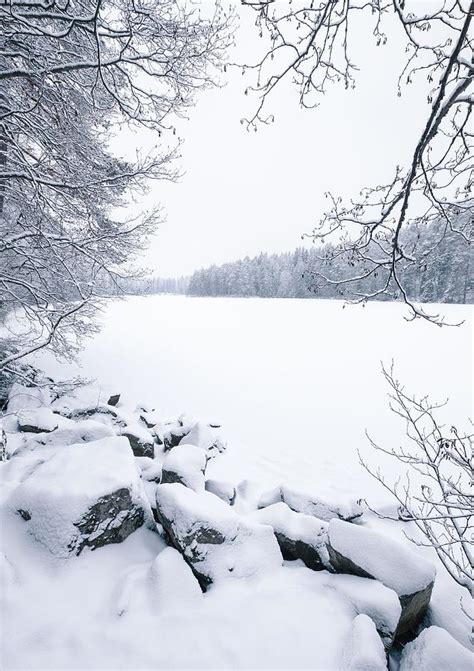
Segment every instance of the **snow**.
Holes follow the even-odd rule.
[[[452,321],[467,321],[457,329],[436,329],[423,322],[405,323],[401,305],[382,303],[344,309],[338,301],[187,298],[157,296],[110,303],[104,314],[104,330],[87,343],[78,368],[41,354],[36,360],[53,377],[87,376],[100,379],[100,385],[83,392],[81,407],[88,409],[107,402],[106,387],[122,393],[120,412],[124,413],[128,398],[133,412],[139,400],[163,412],[163,423],[185,411],[202,420],[218,417],[230,449],[208,463],[207,477],[239,484],[234,510],[243,514],[256,509],[261,495],[284,482],[332,501],[366,498],[371,506],[386,512],[397,510],[388,494],[359,466],[357,450],[395,479],[398,474],[392,461],[379,461],[366,441],[365,429],[388,448],[403,441],[405,428],[388,410],[385,385],[380,374],[380,362],[395,361],[397,375],[410,391],[450,400],[442,418],[449,424],[462,425],[471,413],[472,307],[440,306]],[[202,669],[347,671],[340,658],[358,612],[389,618],[392,596],[382,603],[376,581],[312,571],[293,561],[255,580],[224,581],[188,606],[172,607],[173,592],[180,584],[169,575],[170,592],[160,607],[149,598],[150,570],[166,545],[158,534],[142,526],[124,541],[60,563],[26,531],[29,523],[1,508],[2,546],[16,578],[10,582],[9,601],[1,608],[3,641],[0,664],[5,671],[78,671],[129,671],[133,669]],[[433,592],[433,615],[466,645],[471,626],[459,609],[460,591],[440,568]],[[8,480],[8,491],[54,452],[42,447],[43,457],[16,457],[0,467],[4,474],[14,473],[17,480]],[[402,532],[413,533],[411,526],[370,518],[370,525],[411,548]],[[126,576],[133,576],[126,611],[120,617],[117,611]],[[58,411],[61,404],[78,409],[78,400],[62,398],[52,404]],[[365,595],[349,589],[346,578],[367,586]],[[432,554],[420,548],[415,548],[419,561]],[[32,408],[45,405],[33,392]],[[11,412],[28,407],[22,400]]]
[[[173,534],[182,545],[185,557],[192,563],[197,571],[214,583],[228,579],[235,580],[258,577],[282,565],[282,557],[273,530],[268,526],[250,522],[236,514],[231,507],[214,495],[205,491],[198,494],[180,484],[162,484],[157,487],[156,495],[157,507],[160,515],[170,522]],[[208,542],[202,538],[201,530],[219,538]]]
[[[54,431],[58,426],[58,416],[53,413],[50,409],[46,407],[31,410],[21,411],[17,414],[17,418],[20,429],[25,431],[30,427],[37,433]]]
[[[378,581],[362,577],[343,574],[329,574],[326,581],[327,585],[349,601],[357,614],[363,614],[371,618],[386,647],[390,647],[401,613],[401,606],[397,594]]]
[[[327,538],[327,523],[305,514],[297,513],[290,509],[286,503],[280,502],[257,511],[247,517],[258,523],[271,525],[275,532],[280,533],[293,540],[298,540],[315,547],[319,548],[324,545]]]
[[[7,411],[9,413],[13,413],[27,409],[36,409],[48,406],[52,399],[52,396],[49,390],[45,387],[27,387],[17,382],[15,382],[10,390]]]
[[[302,513],[313,516],[321,520],[328,521],[336,517],[349,520],[362,516],[362,507],[357,501],[341,494],[337,500],[331,500],[314,492],[304,491],[285,485],[284,484],[263,494],[259,502],[259,509],[282,500],[286,504],[296,512]]]
[[[115,435],[114,431],[110,426],[94,420],[86,419],[73,422],[60,417],[60,424],[58,429],[46,434],[40,434],[31,437],[23,443],[22,450],[32,450],[37,449],[39,445],[44,445],[60,447],[81,442],[91,442]],[[70,422],[65,425],[65,421]]]
[[[204,491],[205,481],[204,474],[206,469],[207,459],[206,452],[200,447],[190,444],[180,444],[169,452],[162,465],[163,473],[168,472],[176,475],[179,481],[184,485],[191,488],[197,492]]]
[[[399,671],[471,671],[474,667],[474,654],[459,643],[445,630],[436,626],[431,626],[421,632],[419,636],[412,642],[407,644],[402,654]]]
[[[328,536],[331,547],[388,587],[396,591],[399,596],[413,594],[424,589],[434,580],[436,573],[435,566],[428,561],[422,559],[405,543],[401,543],[377,531],[344,521],[333,519],[329,524]]]
[[[343,655],[343,671],[386,671],[387,665],[384,647],[378,635],[373,621],[366,614],[360,614],[354,619],[345,649]],[[411,671],[415,671],[414,667]]]
[[[132,501],[143,506],[142,489],[137,470],[128,442],[125,438],[113,437],[90,443],[69,445],[64,447],[35,469],[31,475],[14,491],[7,503],[13,513],[21,509],[31,514],[31,518],[26,522],[29,532],[55,555],[65,557],[69,554],[68,547],[76,541],[78,530],[74,523],[79,521],[84,514],[98,499],[123,488],[129,489]]]

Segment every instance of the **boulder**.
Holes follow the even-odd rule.
[[[218,480],[212,479],[208,479],[205,483],[205,489],[213,494],[217,496],[231,506],[234,504],[236,496],[236,490],[234,486],[230,483]]]
[[[422,631],[416,639],[406,645],[403,650],[400,661],[399,671],[471,671],[474,667],[474,654],[455,639],[445,630],[436,626],[431,626]]]
[[[205,451],[199,447],[192,445],[180,444],[168,453],[163,463],[162,470],[161,483],[179,483],[196,491],[203,491],[205,483],[205,473],[207,462],[207,456]]]
[[[250,522],[240,517],[224,502],[212,494],[205,491],[198,494],[185,486],[176,483],[158,485],[156,493],[157,517],[167,534],[171,544],[180,551],[194,573],[204,591],[212,584],[225,580],[233,580],[258,576],[282,565],[282,557],[275,537],[271,527]]]
[[[282,485],[265,493],[261,498],[258,505],[259,508],[263,508],[278,502],[285,502],[293,511],[310,515],[324,521],[329,521],[334,518],[342,519],[348,521],[352,521],[362,516],[363,512],[361,505],[357,500],[348,498],[335,500],[331,498],[314,493],[292,488],[286,485]]]
[[[133,453],[137,457],[145,457],[154,458],[154,450],[155,444],[152,436],[147,430],[137,424],[138,425],[128,425],[121,430],[121,435],[127,438]]]
[[[145,521],[143,491],[137,469],[128,442],[124,437],[109,437],[95,442],[65,446],[38,467],[12,494],[9,505],[28,522],[28,531],[54,554],[64,557],[74,554],[79,555],[86,546],[93,550],[106,544],[121,542]]]
[[[140,470],[141,478],[145,481],[149,482],[153,482],[157,484],[161,481],[162,469],[162,465],[157,461],[148,457],[136,457],[135,460]]]
[[[314,570],[322,570],[327,567],[329,558],[326,546],[328,524],[311,516],[294,512],[284,502],[274,504],[252,513],[249,517],[255,522],[272,526],[284,559],[289,560],[301,559],[308,567]]]
[[[376,629],[374,622],[366,614],[360,614],[353,620],[348,637],[344,644],[342,659],[342,668],[346,671],[387,671],[387,662],[384,647]],[[412,667],[414,671],[416,667]]]
[[[416,630],[426,612],[430,599],[436,572],[434,566],[404,544],[385,535],[370,529],[333,518],[329,524],[327,545],[330,565],[334,572],[345,573],[376,579],[397,593],[402,610],[395,637],[402,640]]]
[[[225,446],[220,439],[218,439],[207,425],[201,422],[196,422],[191,428],[183,437],[180,442],[180,444],[186,443],[198,446],[207,452],[210,456],[214,456],[215,453],[220,453],[225,450]]]
[[[189,427],[179,425],[175,425],[167,429],[163,432],[163,442],[165,451],[169,451],[178,445],[183,438],[189,431]]]
[[[17,452],[17,454],[27,451],[36,449],[40,446],[56,446],[61,447],[82,442],[89,442],[116,435],[112,427],[106,424],[90,419],[74,421],[60,418],[60,425],[55,431],[46,433],[36,434],[30,437]]]
[[[48,408],[40,408],[36,409],[22,411],[17,414],[18,430],[22,432],[39,433],[47,433],[52,432],[58,428],[58,417]]]
[[[119,394],[114,394],[110,396],[107,402],[108,405],[115,406],[119,403],[121,395]]]

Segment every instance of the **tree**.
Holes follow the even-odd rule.
[[[271,94],[283,79],[292,77],[299,94],[300,105],[309,108],[315,107],[330,85],[340,83],[347,89],[355,86],[356,65],[352,60],[350,46],[363,19],[367,35],[373,35],[377,45],[383,46],[389,39],[385,29],[393,32],[394,17],[405,39],[406,60],[396,86],[400,96],[404,86],[426,78],[431,88],[428,95],[429,109],[425,125],[413,148],[410,162],[404,166],[395,166],[391,183],[369,186],[345,205],[339,197],[327,194],[330,206],[310,236],[316,243],[333,242],[331,266],[327,274],[318,275],[326,282],[334,285],[353,302],[362,302],[386,295],[401,299],[409,306],[409,318],[424,318],[440,325],[445,322],[442,316],[428,313],[411,298],[403,279],[407,269],[426,262],[426,252],[422,250],[422,236],[412,244],[406,243],[405,232],[409,222],[422,226],[441,221],[436,242],[429,254],[436,256],[439,244],[448,233],[456,235],[468,249],[471,243],[474,202],[472,195],[472,131],[469,126],[472,111],[474,66],[472,56],[474,44],[471,27],[474,11],[474,0],[449,0],[429,5],[411,0],[311,0],[280,2],[269,0],[243,0],[243,4],[256,13],[256,26],[261,36],[266,38],[263,56],[257,63],[245,66],[245,71],[255,75],[255,83],[248,88],[261,96],[255,113],[247,122],[249,127],[273,122],[273,116],[265,112]],[[371,280],[372,289],[359,291],[360,280]],[[350,272],[339,274],[340,260]],[[367,36],[359,31],[359,39]]]
[[[375,470],[361,458],[362,465],[399,501],[399,519],[414,522],[426,539],[426,544],[414,539],[415,543],[433,547],[446,570],[457,583],[472,593],[474,586],[474,554],[471,541],[471,521],[474,515],[472,489],[471,485],[473,464],[472,447],[473,436],[460,432],[453,426],[447,429],[438,422],[437,412],[445,403],[439,404],[433,403],[426,397],[419,399],[408,394],[394,377],[393,370],[383,372],[390,388],[391,410],[404,420],[409,445],[387,450],[370,439],[372,447],[409,467],[411,476],[407,473],[395,482],[387,480],[379,468]]]
[[[21,329],[1,341],[0,371],[9,371],[21,358],[49,344],[60,355],[70,355],[79,339],[95,328],[93,319],[102,295],[134,273],[133,261],[162,217],[159,210],[129,216],[127,207],[146,190],[150,179],[174,179],[177,174],[172,162],[176,155],[175,121],[192,106],[197,91],[213,84],[213,71],[220,63],[230,39],[230,17],[217,5],[207,18],[174,0],[74,0],[64,3],[53,0],[7,0],[0,5],[0,310],[5,314],[16,310],[16,323],[21,320]],[[122,157],[113,143],[134,141],[136,131],[144,130],[151,152]]]

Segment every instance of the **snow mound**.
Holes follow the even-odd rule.
[[[334,518],[350,521],[359,517],[364,513],[359,502],[352,498],[345,496],[336,501],[313,492],[309,492],[284,485],[281,486],[267,492],[262,496],[257,507],[263,508],[278,502],[285,502],[293,511],[315,517],[320,520],[329,521]]]
[[[197,492],[204,490],[205,482],[204,476],[207,463],[207,456],[205,451],[201,448],[191,444],[180,444],[168,453],[163,463],[161,483],[180,483],[192,489]]]
[[[282,557],[272,529],[268,526],[252,523],[240,517],[224,502],[209,492],[196,493],[180,484],[162,484],[157,487],[156,498],[158,518],[171,539],[174,546],[179,549],[205,590],[209,584],[228,579],[237,579],[258,576],[282,565]]]
[[[366,614],[360,614],[353,620],[350,632],[343,653],[343,661],[342,668],[345,671],[386,671],[387,667],[386,657],[384,647],[376,629],[374,622]],[[417,667],[411,667],[412,671],[419,671]]]
[[[368,616],[374,623],[377,631],[387,649],[391,647],[401,614],[401,606],[396,593],[378,581],[362,577],[340,574],[342,575],[328,575],[327,584],[352,604],[356,613]]]
[[[36,409],[42,408],[48,406],[53,399],[51,391],[46,387],[28,387],[17,382],[14,382],[9,393],[7,409],[7,413],[14,413],[25,410]]]
[[[208,479],[205,483],[205,489],[210,492],[217,496],[228,504],[232,506],[234,504],[236,496],[236,489],[231,483],[224,481],[213,479]]]
[[[39,466],[13,493],[9,501],[10,507],[19,512],[27,522],[30,533],[54,554],[65,557],[72,553],[79,554],[86,545],[94,548],[107,543],[120,541],[144,522],[143,491],[131,451],[127,441],[119,437],[110,437],[89,443],[68,445],[56,452],[49,460]]]
[[[405,646],[400,661],[399,671],[471,671],[474,667],[474,654],[458,642],[445,630],[436,626],[431,626],[421,632],[417,638]]]
[[[329,558],[326,547],[327,533],[328,524],[311,516],[295,512],[289,508],[287,504],[280,502],[269,506],[250,514],[248,518],[258,523],[270,525],[274,531],[284,558],[289,559],[301,559],[310,569],[321,570],[329,565]]]
[[[90,442],[100,440],[104,438],[114,436],[115,433],[111,426],[94,420],[86,419],[74,422],[72,421],[65,427],[65,418],[61,418],[60,427],[54,431],[29,438],[25,443],[21,450],[33,450],[40,446],[44,446],[61,447],[83,442]]]
[[[202,599],[202,592],[198,582],[182,555],[175,549],[171,547],[167,547],[161,552],[157,556],[150,569],[150,577],[153,587],[152,592],[154,601],[158,607],[174,606],[182,607],[184,603],[198,599]]]

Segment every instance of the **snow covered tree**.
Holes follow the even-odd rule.
[[[416,141],[408,164],[394,167],[393,178],[389,183],[368,187],[346,204],[338,197],[327,194],[330,206],[311,235],[316,243],[333,242],[328,271],[320,274],[324,281],[342,289],[348,299],[359,302],[388,295],[406,301],[411,319],[421,317],[442,325],[443,316],[428,313],[411,298],[404,281],[407,267],[427,262],[422,234],[415,244],[405,245],[405,229],[410,222],[422,227],[441,220],[435,245],[431,246],[430,257],[437,259],[438,248],[447,233],[454,235],[467,247],[471,245],[474,204],[472,196],[472,132],[470,126],[473,97],[473,0],[447,0],[442,3],[428,3],[415,0],[318,0],[300,0],[275,3],[271,0],[243,0],[243,4],[256,14],[256,28],[263,39],[263,54],[256,64],[246,64],[245,72],[255,75],[254,85],[247,88],[261,96],[255,113],[247,122],[250,127],[273,121],[273,115],[266,113],[270,96],[282,80],[292,78],[297,88],[301,106],[314,108],[331,86],[340,82],[346,89],[355,87],[357,66],[353,59],[350,44],[370,36],[382,47],[393,36],[405,51],[404,65],[398,81],[394,83],[400,96],[404,86],[426,79],[430,89],[428,95],[429,110],[424,127]],[[361,279],[367,283],[360,291]]]
[[[24,356],[49,344],[60,355],[70,355],[81,336],[94,329],[93,317],[103,295],[133,273],[131,263],[160,219],[160,211],[129,215],[126,206],[139,196],[153,179],[172,179],[177,175],[173,165],[176,144],[174,122],[193,104],[197,90],[212,85],[215,67],[220,63],[229,40],[229,18],[218,4],[205,18],[198,10],[172,0],[75,0],[71,2],[10,0],[0,4],[0,308],[4,314],[16,311],[15,323],[22,322],[20,328],[1,341],[0,370],[9,370]],[[145,155],[130,151],[123,157],[113,143],[133,144],[136,130],[148,132],[150,151]]]

